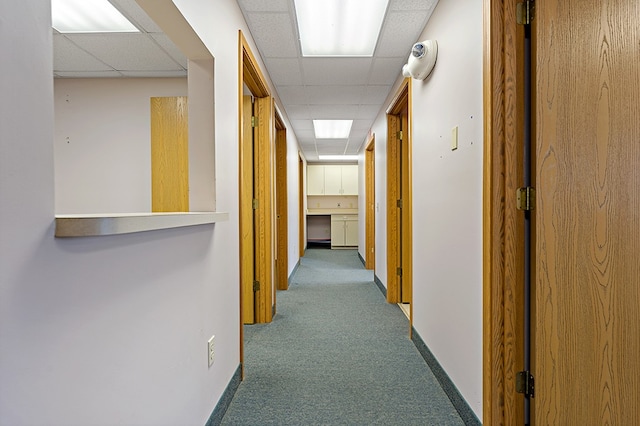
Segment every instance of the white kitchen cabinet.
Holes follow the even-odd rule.
[[[358,215],[339,215],[333,214],[331,217],[331,247],[356,247],[358,244]]]
[[[350,166],[342,166],[342,195],[358,195],[358,165],[352,165]]]
[[[325,165],[307,165],[307,195],[325,195]]]
[[[358,165],[307,165],[307,195],[318,195],[345,196],[349,195],[358,196]]]

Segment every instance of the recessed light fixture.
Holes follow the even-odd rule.
[[[139,32],[139,30],[126,18],[107,0],[51,0],[52,14],[52,24],[53,28],[62,33],[86,33],[109,32]]]
[[[303,56],[358,56],[371,57],[374,52],[388,4],[388,0],[295,0],[295,6],[302,52]]]
[[[313,120],[315,135],[316,139],[348,139],[353,121],[354,120]]]
[[[319,155],[318,158],[322,161],[355,161],[359,158],[358,157],[357,155]]]

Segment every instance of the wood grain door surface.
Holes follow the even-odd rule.
[[[537,242],[535,344],[535,376],[534,421],[538,425],[640,425],[640,171],[640,7],[636,0],[536,0],[537,80],[536,84],[537,160]]]

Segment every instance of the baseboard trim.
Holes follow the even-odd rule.
[[[290,286],[292,282],[292,279],[295,274],[300,266],[300,259],[299,259],[292,271],[288,278],[288,286]]]
[[[386,299],[387,295],[387,289],[378,277],[378,276],[374,274],[374,281],[377,286],[384,296]]]
[[[241,382],[241,365],[239,365],[228,384],[220,399],[216,405],[205,426],[216,426],[220,425],[225,414]]]
[[[358,253],[357,251],[358,257],[363,265],[364,266],[366,267],[366,262],[365,260],[358,251]]]
[[[422,339],[417,331],[412,326],[412,335],[411,339],[438,381],[445,393],[464,422],[468,426],[481,426],[482,424],[466,401],[462,396],[446,372],[439,363],[426,344]]]

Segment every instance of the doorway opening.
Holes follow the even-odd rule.
[[[387,144],[387,302],[394,303],[411,304],[412,298],[412,209],[411,154],[411,78],[404,81],[387,111],[387,129],[388,133]],[[410,328],[412,325],[412,315],[409,311]]]

